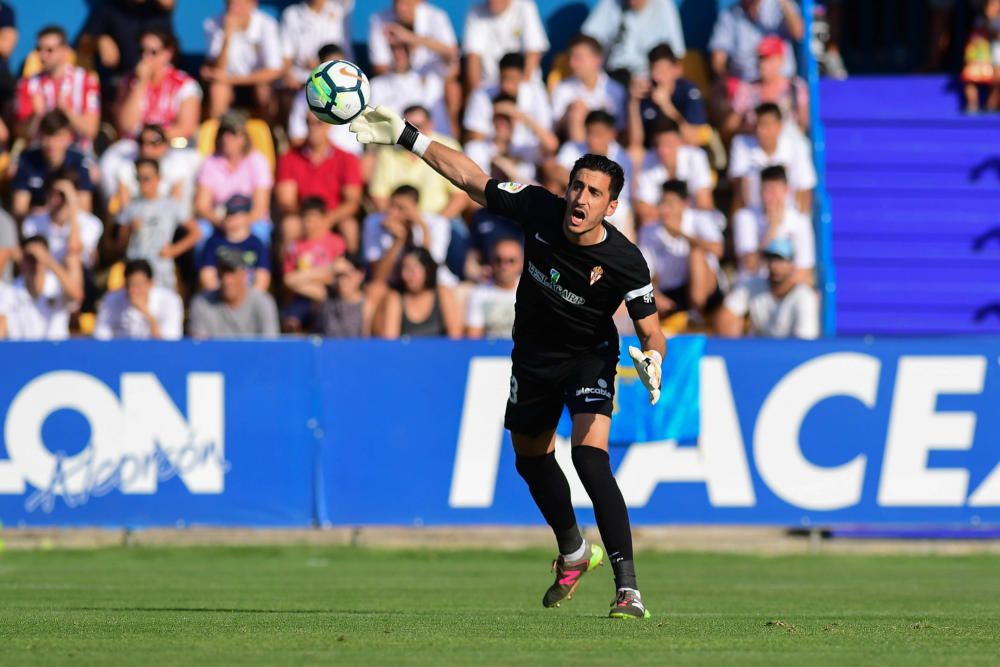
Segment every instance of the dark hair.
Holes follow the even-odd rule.
[[[787,175],[785,167],[779,164],[770,166],[763,169],[760,176],[761,182],[778,181],[787,183]]]
[[[49,24],[40,29],[37,34],[36,40],[49,35],[54,35],[60,38],[62,43],[65,44],[68,42],[66,31],[61,26],[53,24]]]
[[[417,105],[412,105],[405,108],[402,115],[404,117],[413,112],[423,112],[430,120],[431,116],[430,111],[423,105],[415,104]]]
[[[52,109],[44,114],[41,118],[39,124],[39,131],[42,136],[52,136],[61,131],[71,129],[70,121],[65,112],[60,109]]]
[[[662,194],[664,195],[672,193],[686,201],[689,195],[688,187],[686,182],[678,179],[670,179],[662,184]]]
[[[500,92],[493,99],[494,104],[501,102],[511,102],[515,104],[518,102],[515,96],[506,93]]]
[[[391,194],[391,197],[395,197],[399,196],[408,197],[414,200],[414,202],[419,203],[420,197],[419,190],[414,186],[407,184],[403,184],[394,189]]]
[[[336,59],[344,55],[344,51],[338,44],[332,43],[327,43],[320,47],[317,54],[319,62],[324,62],[329,60]]]
[[[324,215],[327,211],[327,208],[325,200],[317,196],[311,196],[305,198],[302,202],[300,208],[301,215],[304,215],[310,211],[317,212]]]
[[[160,167],[158,161],[152,158],[140,157],[135,162],[135,168],[138,173],[139,168],[144,165],[151,166],[158,175],[160,174]]]
[[[135,273],[144,273],[149,279],[153,279],[153,271],[150,264],[147,260],[139,258],[141,259],[134,259],[127,262],[124,269],[124,276],[126,279],[131,275]]]
[[[678,59],[671,46],[665,43],[660,43],[652,48],[648,53],[647,58],[650,65],[661,60],[666,60],[672,63],[677,63]]]
[[[425,271],[425,278],[424,285],[425,289],[437,289],[437,273],[438,265],[428,250],[423,247],[413,247],[405,252],[403,257],[412,256],[421,264]]]
[[[567,51],[577,46],[587,46],[594,54],[603,55],[603,49],[600,43],[593,37],[585,34],[577,34],[568,42]]]
[[[164,27],[150,26],[142,30],[139,35],[139,40],[146,36],[152,36],[157,38],[161,43],[165,49],[170,50],[177,54],[179,47],[178,41],[176,37],[170,29]]]
[[[21,243],[21,247],[25,248],[29,245],[39,243],[43,245],[47,249],[49,248],[49,244],[48,240],[45,236],[41,235],[35,235],[25,238]]]
[[[61,167],[52,172],[46,177],[44,187],[45,191],[50,191],[55,182],[64,180],[68,181],[73,185],[75,189],[79,189],[79,174],[77,170],[65,167]]]
[[[594,124],[603,124],[613,129],[616,125],[616,120],[614,116],[608,112],[602,109],[595,109],[588,113],[585,118],[585,127]]]
[[[616,162],[606,157],[588,153],[576,161],[570,174],[570,185],[574,181],[577,173],[581,170],[589,170],[607,174],[610,178],[610,193],[612,201],[617,200],[624,186],[624,173],[622,167]]]
[[[771,102],[767,102],[759,105],[755,108],[754,112],[758,119],[764,115],[771,114],[777,117],[780,122],[784,116],[780,108],[777,104]]]
[[[660,116],[654,123],[650,133],[651,137],[655,137],[659,135],[669,133],[680,134],[680,126],[676,121],[668,117]]]
[[[517,69],[523,72],[526,67],[525,58],[523,54],[518,52],[506,53],[499,61],[499,71],[502,71],[506,69]]]
[[[138,136],[141,137],[142,134],[146,132],[152,132],[156,134],[162,141],[166,141],[167,137],[166,132],[162,125],[156,124],[145,124],[141,129]]]

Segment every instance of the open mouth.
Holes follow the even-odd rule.
[[[571,211],[571,218],[574,222],[578,223],[582,223],[586,221],[586,214],[583,208],[579,207],[574,207]]]

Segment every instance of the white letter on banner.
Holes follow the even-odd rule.
[[[879,360],[868,355],[853,353],[834,353],[815,358],[801,365],[786,375],[771,391],[760,410],[754,434],[754,452],[757,468],[762,478],[776,495],[789,503],[805,509],[832,510],[853,506],[860,501],[867,457],[860,454],[849,462],[835,467],[815,466],[802,455],[799,438],[802,423],[812,408],[822,400],[836,396],[852,396],[871,408],[875,404],[881,364]]]
[[[627,504],[639,508],[647,504],[657,485],[664,482],[705,482],[710,503],[716,507],[751,507],[755,505],[755,497],[724,358],[706,357],[701,360],[700,372],[701,430],[698,447],[680,447],[673,441],[640,444],[630,447],[616,473]]]
[[[471,358],[467,381],[458,443],[449,498],[449,506],[455,508],[492,506],[504,432],[503,423],[511,371],[511,359],[502,357]]]
[[[878,498],[879,504],[889,506],[961,506],[965,501],[968,483],[968,471],[963,469],[927,469],[928,455],[931,450],[966,450],[971,448],[975,430],[976,414],[971,412],[936,413],[936,402],[939,394],[979,394],[983,390],[986,366],[985,358],[978,356],[921,357],[900,357],[897,374]]]

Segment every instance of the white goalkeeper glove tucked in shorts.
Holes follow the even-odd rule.
[[[660,394],[662,371],[661,373],[662,359],[660,353],[654,350],[642,351],[634,346],[630,346],[628,352],[643,384],[650,394],[650,402],[652,406],[658,402]]]

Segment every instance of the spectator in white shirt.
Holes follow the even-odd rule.
[[[401,116],[405,109],[415,106],[420,106],[430,111],[435,127],[442,128],[447,136],[451,136],[451,120],[445,103],[444,80],[437,72],[429,70],[422,73],[412,67],[411,48],[401,41],[392,39],[389,46],[392,59],[392,69],[371,79],[371,97],[381,105],[388,106]]]
[[[491,262],[492,274],[492,281],[483,283],[473,288],[468,297],[465,319],[465,337],[470,339],[489,338],[511,338],[515,312],[515,298],[521,272],[523,268],[523,248],[517,240],[506,239],[498,242],[493,249]]]
[[[489,0],[469,8],[466,18],[461,51],[466,55],[466,89],[472,90],[498,81],[500,59],[507,53],[525,53],[527,78],[541,82],[540,71],[541,58],[550,46],[534,0]]]
[[[766,277],[757,276],[735,288],[727,297],[717,319],[719,334],[728,337],[739,337],[745,334],[748,318],[750,335],[778,338],[793,337],[803,339],[814,339],[819,337],[819,299],[814,289],[798,280],[793,245],[788,239],[776,238],[769,243],[764,251],[766,266]]]
[[[144,259],[130,260],[125,267],[125,287],[107,294],[100,303],[93,336],[100,340],[123,339],[151,339],[176,340],[182,338],[183,320],[183,304],[179,295],[169,289],[153,285],[152,268]]]
[[[349,19],[354,6],[354,0],[307,0],[287,6],[281,14],[280,33],[283,59],[283,83],[288,90],[296,91],[303,87],[311,72],[321,61],[316,58],[317,51],[324,45],[332,42],[344,45],[347,60],[351,60],[351,41],[349,29]]]
[[[79,194],[76,187],[76,174],[69,171],[57,171],[49,177],[46,188],[47,196],[46,207],[23,221],[21,232],[24,237],[41,236],[45,237],[49,251],[56,261],[63,262],[70,254],[77,254],[84,267],[89,269],[95,263],[97,246],[103,233],[103,225],[97,217],[81,208]]]
[[[14,340],[63,340],[69,337],[70,312],[83,300],[83,279],[78,250],[71,251],[61,262],[50,254],[47,240],[42,236],[31,236],[22,243],[23,260],[21,267],[21,275],[7,291],[6,297],[0,300],[0,314],[5,320],[7,338]]]
[[[794,260],[799,281],[812,284],[812,273],[815,266],[815,236],[810,219],[798,212],[788,202],[788,183],[784,167],[776,165],[765,168],[761,173],[763,208],[741,209],[734,215],[734,248],[737,256],[741,276],[748,277],[762,274],[761,251],[774,239],[788,239],[794,250]]]
[[[539,148],[549,154],[558,148],[558,140],[551,133],[552,119],[548,96],[542,84],[528,78],[524,55],[520,53],[507,53],[500,61],[500,75],[497,83],[483,86],[475,90],[470,94],[463,119],[463,126],[467,133],[467,141],[490,139],[493,129],[493,102],[501,93],[516,99],[516,107],[522,112],[521,118],[531,118],[531,125],[516,122],[511,141],[513,148],[518,151]],[[544,133],[533,131],[532,127],[543,129]]]
[[[309,132],[307,123],[308,105],[304,88],[297,92],[291,107],[288,120],[288,138],[293,147],[301,146],[308,138]],[[328,127],[328,135],[331,142],[338,148],[354,155],[361,156],[363,146],[349,130],[349,125],[330,125]],[[319,62],[326,62],[330,60],[343,59],[346,55],[339,45],[330,43],[321,47],[317,54]]]
[[[283,64],[282,48],[278,23],[259,9],[257,0],[226,0],[226,11],[222,16],[205,20],[205,29],[209,46],[206,62],[201,69],[201,77],[208,87],[208,117],[217,119],[237,102],[252,102],[259,116],[266,119],[273,118],[273,84],[281,75]]]
[[[784,167],[788,178],[790,203],[804,214],[811,215],[814,188],[818,181],[808,141],[800,134],[794,124],[783,123],[781,111],[776,104],[766,103],[757,107],[754,135],[740,135],[735,137],[732,144],[728,177],[733,180],[737,201],[736,207],[760,207],[761,171],[769,166],[779,165]]]
[[[623,129],[626,116],[626,92],[623,86],[609,77],[603,70],[603,52],[599,41],[587,35],[577,35],[570,42],[568,47],[570,75],[558,83],[552,93],[552,108],[557,130],[571,141],[582,141],[585,133],[584,120],[589,111],[601,109],[615,116],[619,122],[619,130]]]
[[[667,43],[678,57],[683,57],[686,51],[683,29],[674,0],[599,0],[582,26],[581,31],[597,39],[608,53],[607,68],[627,84],[630,76],[649,77],[647,54],[656,44]]]
[[[693,309],[704,312],[707,306],[717,306],[721,301],[718,282],[719,260],[723,252],[723,237],[718,225],[708,213],[689,208],[687,186],[682,180],[668,180],[661,188],[662,195],[657,209],[658,221],[640,228],[638,235],[638,244],[649,266],[653,279],[657,309],[662,318],[675,312]]]
[[[626,187],[622,191],[618,200],[618,206],[614,213],[608,220],[631,240],[635,238],[635,227],[629,185],[632,181],[632,163],[626,150],[615,139],[617,122],[613,116],[602,110],[588,112],[585,122],[585,142],[566,142],[560,149],[554,160],[564,172],[563,182],[568,182],[568,178],[576,161],[585,154],[589,153],[607,157],[618,163],[624,171]]]
[[[653,149],[647,152],[636,185],[636,209],[641,222],[645,223],[655,219],[658,215],[656,209],[661,197],[663,184],[671,178],[686,182],[694,207],[704,210],[714,209],[712,194],[713,179],[707,156],[701,148],[684,145],[678,124],[670,118],[661,118],[653,129]]]

